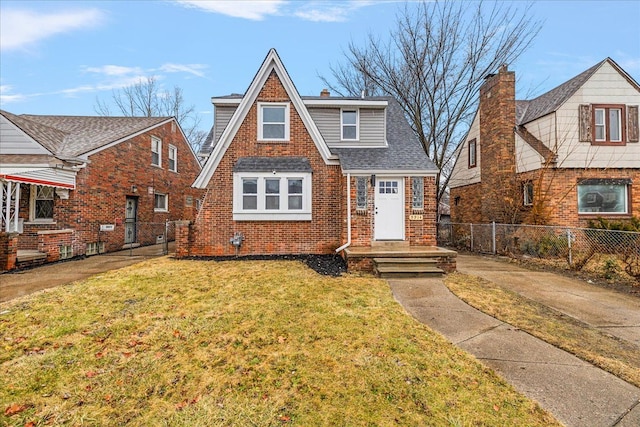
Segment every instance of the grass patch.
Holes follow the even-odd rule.
[[[188,426],[377,425],[518,425],[537,426],[558,425],[554,419],[482,365],[406,314],[393,298],[386,282],[370,277],[345,276],[334,278],[319,275],[297,261],[201,262],[159,258],[0,305],[0,421],[1,425],[148,425]]]
[[[640,349],[633,344],[601,331],[562,313],[500,286],[492,282],[478,277],[457,273],[446,276],[445,285],[460,298],[472,306],[498,319],[510,324],[605,370],[640,388]]]

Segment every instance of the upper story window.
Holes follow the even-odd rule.
[[[53,221],[54,203],[54,188],[45,186],[36,185],[32,185],[31,188],[30,213],[30,221]]]
[[[580,182],[577,187],[578,209],[578,214],[595,214],[599,215],[608,214],[614,214],[623,215],[629,213],[629,194],[630,180],[622,179],[588,179]]]
[[[177,172],[177,147],[173,146],[174,145],[169,145],[168,154],[168,166],[170,171]]]
[[[282,173],[243,172],[234,174],[234,220],[311,220],[311,173],[292,172]]]
[[[607,105],[607,106],[593,105],[593,138],[594,142],[607,143],[620,143],[624,142],[624,105]]]
[[[472,168],[477,166],[477,148],[476,139],[474,138],[468,142],[468,168]]]
[[[151,142],[152,161],[152,165],[161,167],[162,147],[162,140],[156,137],[152,137]]]
[[[289,141],[289,103],[258,103],[258,140],[279,141]]]
[[[341,110],[341,140],[359,140],[359,132],[358,125],[359,117],[358,110]]]

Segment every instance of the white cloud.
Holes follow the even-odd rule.
[[[371,1],[357,0],[355,1],[313,1],[305,4],[296,10],[293,15],[302,19],[315,22],[342,22],[346,21],[350,14],[359,9],[374,4]]]
[[[199,77],[205,77],[203,70],[207,68],[207,65],[203,64],[181,64],[167,63],[162,65],[159,69],[160,71],[168,73],[183,72],[189,73]]]
[[[23,94],[11,94],[13,88],[9,85],[0,85],[0,106],[4,106],[2,105],[23,100],[26,98]]]
[[[139,67],[129,67],[114,65],[106,65],[99,67],[86,67],[85,71],[99,74],[103,74],[107,76],[120,76],[134,73],[138,74],[142,73],[142,69]]]
[[[271,15],[278,14],[281,7],[288,2],[281,0],[185,0],[176,0],[176,2],[185,6],[200,9],[207,12],[217,13],[229,16],[253,20],[263,20],[266,16]]]
[[[104,17],[103,13],[97,9],[91,9],[44,14],[25,10],[3,8],[0,14],[0,50],[12,50],[25,48],[46,38],[62,33],[85,28],[91,28],[101,23]]]

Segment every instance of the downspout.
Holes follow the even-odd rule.
[[[347,242],[343,245],[335,250],[336,253],[338,253],[350,246],[351,242],[351,196],[350,198],[351,192],[351,186],[350,173],[347,173]]]

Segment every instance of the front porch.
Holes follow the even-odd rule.
[[[412,246],[405,242],[375,242],[370,246],[347,247],[344,251],[348,269],[352,271],[364,271],[371,272],[384,278],[399,277],[411,277],[440,276],[446,273],[450,273],[456,271],[456,262],[457,252],[434,246]]]

